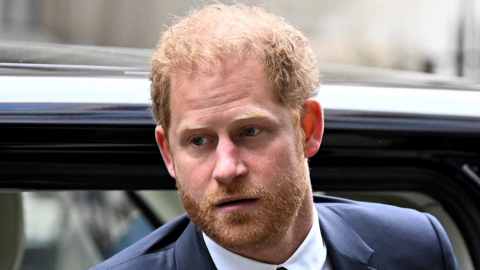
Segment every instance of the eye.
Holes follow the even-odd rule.
[[[208,142],[208,139],[204,137],[195,137],[197,138],[193,138],[192,142],[194,143],[192,144],[199,146],[204,144]]]
[[[253,136],[259,133],[261,130],[258,128],[248,127],[250,128],[246,128],[243,130],[243,134],[246,136]]]

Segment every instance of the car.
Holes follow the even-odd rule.
[[[154,132],[155,125],[150,110],[149,64],[152,50],[14,42],[2,42],[0,46],[0,212],[2,219],[0,226],[0,269],[86,269],[104,260],[183,212],[173,179],[168,174],[155,141]],[[478,82],[412,72],[320,64],[323,80],[317,97],[324,108],[325,132],[320,152],[310,160],[312,187],[318,193],[366,201],[378,202],[411,208],[434,215],[443,225],[448,234],[461,269],[480,269],[480,86]]]

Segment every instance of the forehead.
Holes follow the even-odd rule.
[[[171,77],[171,88],[170,101],[173,107],[186,102],[190,108],[206,108],[248,97],[253,98],[271,98],[273,95],[269,88],[264,71],[263,66],[255,57],[251,56],[244,59],[231,61],[224,65],[219,65],[215,67],[207,67],[194,72],[181,72]]]
[[[172,127],[181,122],[189,123],[189,125],[193,125],[203,119],[210,117],[227,118],[241,118],[255,117],[256,114],[264,114],[264,112],[275,111],[277,106],[284,107],[277,101],[269,87],[266,78],[263,67],[253,56],[243,60],[231,62],[226,67],[204,69],[198,72],[192,73],[181,73],[171,77],[171,91],[170,100],[172,112],[171,116],[172,122]]]

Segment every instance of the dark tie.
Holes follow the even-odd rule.
[[[289,270],[283,267],[280,267],[276,269],[279,270]]]

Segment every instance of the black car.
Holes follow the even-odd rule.
[[[3,42],[0,46],[0,198],[0,269],[86,269],[104,260],[183,212],[175,188],[175,183],[165,168],[154,138],[154,127],[149,102],[149,61],[152,51],[133,49]],[[319,65],[324,81],[317,96],[325,110],[325,133],[320,152],[310,160],[312,185],[316,192],[359,200],[380,202],[415,209],[432,214],[441,222],[449,236],[461,269],[480,269],[480,85],[474,82],[417,73],[330,65]]]

